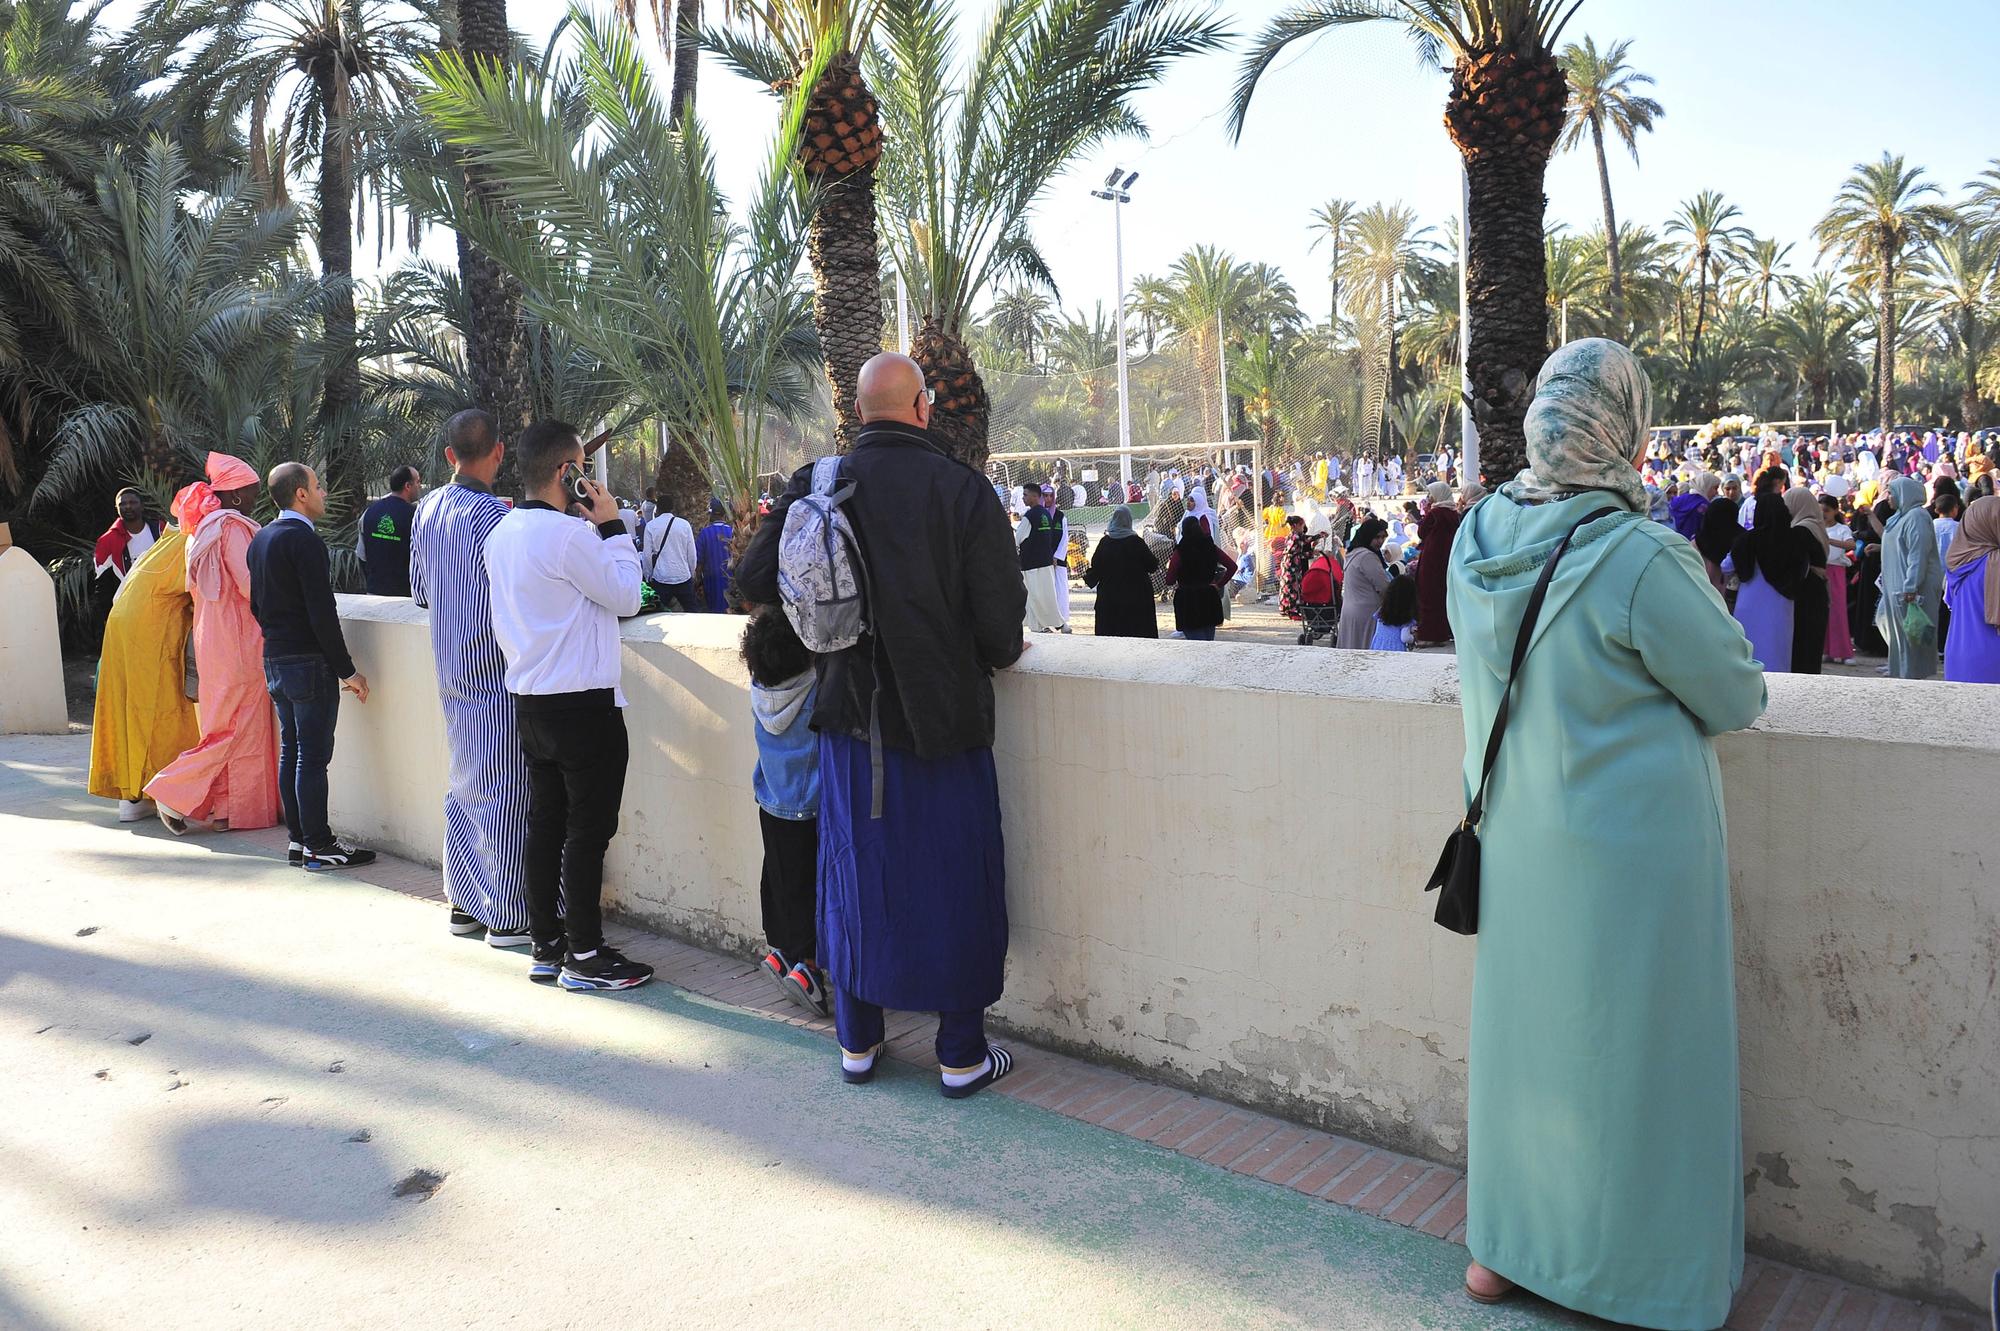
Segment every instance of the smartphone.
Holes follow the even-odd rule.
[[[590,502],[589,492],[586,485],[586,474],[581,467],[574,463],[565,463],[562,474],[562,482],[564,490],[579,503],[588,506]]]

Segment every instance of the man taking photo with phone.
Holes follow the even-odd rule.
[[[526,500],[500,521],[484,544],[494,634],[506,663],[505,686],[513,698],[529,782],[529,809],[523,867],[533,945],[530,979],[580,991],[631,989],[653,978],[653,970],[603,945],[601,903],[604,855],[616,830],[628,757],[618,620],[640,609],[640,559],[611,494],[584,475],[581,434],[563,421],[538,421],[520,434],[515,452]],[[558,890],[566,900],[565,915],[558,916]]]

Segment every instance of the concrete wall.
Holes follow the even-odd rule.
[[[1474,943],[1434,927],[1421,886],[1457,810],[1461,732],[1452,659],[1245,645],[1037,638],[1022,667],[1001,676],[998,756],[1007,836],[1012,935],[1003,1021],[1034,1039],[1442,1161],[1463,1163],[1467,1016]],[[1735,885],[1749,1231],[1759,1250],[1900,1291],[1973,1301],[2000,1248],[2000,854],[1991,837],[2000,772],[1999,693],[1985,687],[1779,676],[1765,721],[1721,742]],[[633,756],[607,887],[617,906],[672,933],[748,955],[758,944],[758,830],[748,785],[755,754],[733,618],[651,616],[626,623],[624,676]],[[407,603],[343,597],[352,651],[377,691],[365,708],[344,698],[332,790],[336,828],[433,863],[439,857],[444,754],[423,614]]]
[[[68,725],[54,583],[41,565],[23,549],[9,545],[0,526],[0,733],[66,733]]]

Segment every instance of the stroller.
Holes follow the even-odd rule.
[[[1300,581],[1299,596],[1304,628],[1299,638],[1300,645],[1311,646],[1324,636],[1331,647],[1338,623],[1341,568],[1330,552],[1322,551],[1309,564]]]

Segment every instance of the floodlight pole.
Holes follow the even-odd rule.
[[[1129,487],[1132,476],[1126,322],[1126,290],[1122,262],[1122,205],[1131,201],[1127,188],[1137,175],[1126,176],[1119,167],[1107,179],[1106,188],[1093,191],[1094,197],[1112,202],[1114,225],[1114,260],[1117,289],[1117,334],[1116,357],[1121,483]]]

